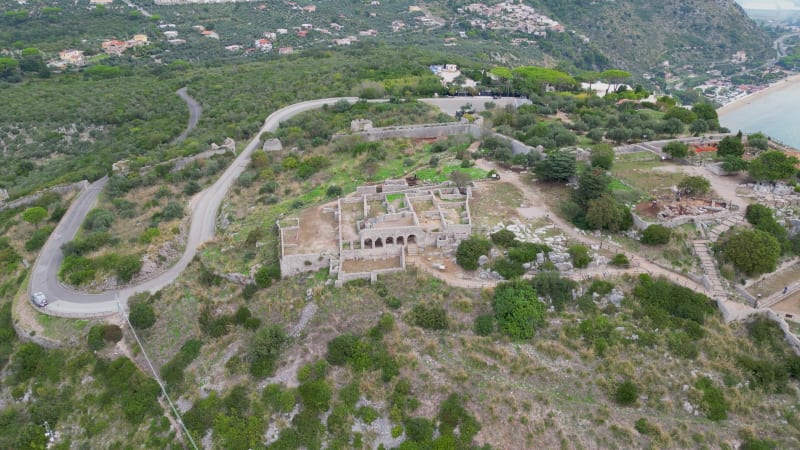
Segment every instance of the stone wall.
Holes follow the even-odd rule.
[[[88,188],[89,182],[86,180],[75,183],[64,185],[55,186],[38,192],[12,201],[7,203],[0,202],[0,211],[28,205],[32,204],[38,200],[45,192],[54,192],[61,195],[74,191],[80,192]]]
[[[483,136],[492,136],[505,141],[511,145],[513,154],[526,154],[535,149],[513,138],[482,128],[479,124],[463,123],[440,123],[436,124],[428,124],[375,128],[361,132],[349,134],[337,134],[332,137],[333,140],[341,139],[350,136],[361,136],[368,141],[375,141],[384,139],[397,138],[430,139],[447,136],[467,134],[477,139]]]
[[[468,123],[452,122],[454,123],[440,123],[416,125],[386,127],[376,128],[349,134],[336,134],[331,138],[335,140],[350,136],[360,136],[368,141],[377,141],[385,139],[400,138],[427,139],[442,137],[446,136],[467,134],[478,139],[481,135],[481,128],[476,125]]]
[[[309,272],[315,272],[324,268],[330,268],[330,255],[326,255],[316,253],[312,254],[285,255],[280,259],[281,277],[286,278],[302,273]]]
[[[376,257],[360,257],[356,259],[365,260],[381,259],[387,256],[400,256],[400,267],[381,269],[366,272],[348,273],[340,270],[335,284],[336,287],[341,287],[346,282],[359,279],[369,279],[372,284],[377,280],[378,275],[388,273],[404,271],[406,268],[405,252],[401,246],[392,253]],[[354,259],[356,258],[345,258],[348,259]]]
[[[403,246],[390,244],[378,248],[355,249],[344,249],[340,251],[340,258],[343,260],[366,259],[366,260],[385,259],[383,258],[398,256],[399,253],[402,253]]]

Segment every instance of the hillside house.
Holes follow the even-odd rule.
[[[66,64],[77,66],[82,66],[86,64],[85,59],[84,52],[79,50],[73,49],[67,49],[59,52],[60,61]]]
[[[273,46],[271,42],[269,40],[265,39],[256,39],[254,42],[254,47],[258,50],[264,52],[269,52],[272,50]]]

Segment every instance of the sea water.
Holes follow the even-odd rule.
[[[755,98],[746,98],[741,100],[742,104],[729,112],[720,113],[720,124],[735,133],[739,130],[746,133],[762,132],[773,139],[800,150],[800,84],[794,83],[788,86],[768,91]]]

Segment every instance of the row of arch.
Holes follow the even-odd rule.
[[[416,235],[412,234],[407,236],[387,237],[385,239],[379,238],[374,239],[370,238],[365,238],[362,243],[362,249],[368,249],[380,248],[391,245],[394,246],[400,246],[408,244],[416,244]]]

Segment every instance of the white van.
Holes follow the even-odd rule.
[[[39,307],[45,307],[48,303],[47,299],[44,293],[40,292],[37,292],[32,295],[32,299],[34,304]]]

